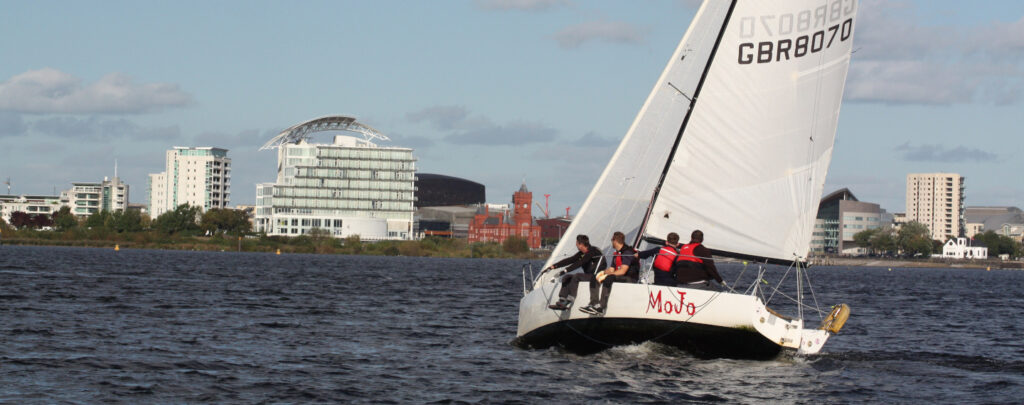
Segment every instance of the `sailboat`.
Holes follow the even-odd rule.
[[[822,325],[805,325],[803,295],[807,261],[816,215],[832,153],[844,86],[850,61],[857,7],[857,0],[705,0],[634,121],[579,212],[543,267],[576,253],[575,236],[583,234],[601,246],[618,230],[638,249],[657,245],[670,232],[687,235],[699,228],[716,259],[753,262],[759,270],[747,289],[708,290],[654,285],[646,282],[616,284],[603,315],[580,312],[590,296],[584,282],[576,293],[576,303],[566,311],[548,309],[558,299],[559,273],[525,270],[515,345],[528,348],[562,347],[578,353],[592,353],[614,346],[653,341],[682,348],[706,357],[771,358],[786,350],[810,355],[819,352],[829,337],[838,332],[850,311],[844,303],[821,313]],[[797,270],[796,316],[788,316],[766,305],[765,293],[780,290],[764,283],[766,271]]]

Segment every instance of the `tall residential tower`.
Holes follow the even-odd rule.
[[[965,229],[964,186],[965,178],[956,173],[912,173],[907,175],[906,202],[906,221],[916,221],[926,225],[931,232],[932,239],[943,241],[953,237],[963,236]]]
[[[173,210],[178,206],[184,204],[200,208],[204,211],[213,208],[226,208],[230,199],[230,160],[225,149],[210,147],[176,147],[166,152],[166,161],[165,172],[150,174],[148,180],[149,210],[151,217],[155,218],[167,211]]]

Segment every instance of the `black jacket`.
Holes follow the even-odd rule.
[[[594,274],[596,270],[603,260],[603,256],[600,250],[594,246],[590,246],[585,253],[579,251],[574,255],[553,264],[551,267],[556,268],[567,266],[566,273],[582,267],[585,274]]]

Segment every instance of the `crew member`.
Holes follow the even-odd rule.
[[[676,286],[677,284],[673,270],[673,266],[677,259],[679,252],[679,247],[678,243],[679,237],[677,233],[673,232],[667,235],[664,246],[654,248],[638,253],[637,256],[640,259],[645,259],[656,255],[652,268],[654,269],[654,284],[665,286]]]
[[[567,266],[565,273],[571,272],[578,268],[582,268],[582,273],[565,274],[561,279],[561,286],[559,294],[559,299],[555,304],[549,305],[549,309],[564,310],[569,308],[574,300],[575,294],[581,281],[589,281],[593,279],[595,271],[603,260],[603,255],[599,249],[590,245],[588,236],[580,234],[576,239],[576,246],[579,251],[574,255],[553,264],[543,271],[547,271]]]
[[[680,249],[678,258],[675,267],[676,281],[682,286],[689,288],[709,288],[711,279],[715,280],[722,285],[726,285],[714,264],[711,251],[702,244],[704,234],[699,230],[694,230],[691,235],[690,243],[683,245]]]
[[[611,243],[616,250],[613,257],[613,266],[606,269],[596,274],[594,278],[590,283],[590,304],[580,310],[592,314],[601,314],[606,310],[612,285],[617,282],[635,283],[638,279],[639,268],[635,249],[625,244],[625,235],[620,232],[614,232]]]

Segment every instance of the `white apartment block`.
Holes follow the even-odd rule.
[[[11,221],[11,215],[15,212],[23,212],[32,215],[40,214],[51,215],[59,211],[61,207],[67,205],[67,200],[62,196],[15,195],[0,195],[0,217],[9,224]]]
[[[415,175],[415,161],[410,148],[382,147],[368,141],[349,136],[337,135],[332,144],[309,144],[305,140],[279,145],[278,176],[276,183],[257,184],[256,230],[271,235],[299,236],[315,228],[324,230],[339,238],[357,235],[363,240],[407,240],[413,238]]]
[[[103,181],[98,183],[90,182],[72,182],[72,188],[62,193],[62,199],[66,201],[73,215],[80,217],[86,217],[100,211],[114,212],[118,211],[123,212],[127,207],[129,200],[129,186],[115,176],[112,180],[105,177]]]
[[[907,174],[906,203],[906,222],[917,221],[927,226],[933,239],[943,241],[963,235],[965,231],[964,214],[964,177],[954,173],[933,173],[915,174]]]
[[[204,211],[214,208],[226,208],[230,199],[230,160],[225,149],[210,147],[176,147],[166,152],[166,163],[164,172],[149,175],[148,184],[149,212],[151,217],[155,218],[165,212],[174,210],[178,206],[184,204],[200,208]]]

